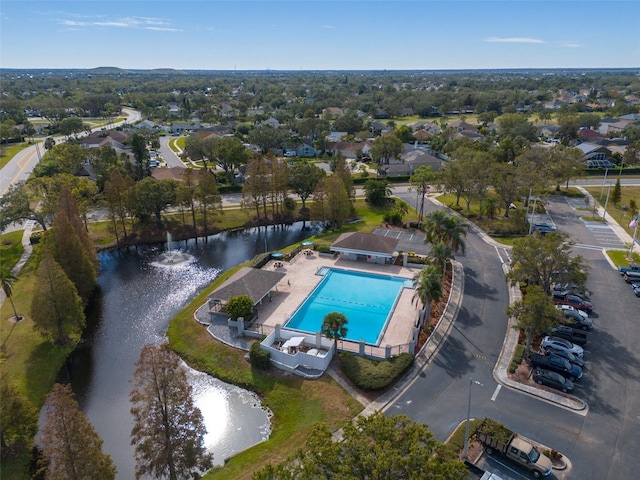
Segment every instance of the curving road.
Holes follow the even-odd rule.
[[[35,167],[41,159],[45,152],[42,142],[38,142],[33,145],[22,150],[0,170],[0,196],[5,194],[11,185],[21,181],[26,181]],[[123,108],[122,111],[127,116],[126,120],[110,124],[107,128],[112,129],[127,123],[131,124],[141,120],[141,112],[128,108]],[[58,144],[64,137],[54,137]],[[101,130],[103,128],[95,128],[91,131]],[[78,134],[79,137],[87,134],[86,133]]]
[[[640,442],[640,355],[636,347],[640,332],[640,303],[602,254],[602,228],[591,230],[566,198],[553,196],[547,206],[551,217],[560,230],[568,232],[577,244],[575,251],[587,260],[591,267],[589,287],[593,292],[595,330],[585,355],[587,366],[585,376],[576,388],[576,394],[588,403],[589,409],[583,412],[574,412],[536,397],[499,386],[493,376],[494,366],[501,350],[507,327],[507,319],[504,311],[509,300],[501,263],[508,260],[508,250],[487,244],[474,230],[468,233],[466,255],[456,257],[465,267],[464,294],[459,314],[448,337],[427,368],[389,407],[388,414],[405,414],[415,420],[428,425],[438,440],[444,441],[461,421],[466,418],[471,378],[481,383],[471,387],[471,417],[476,418],[490,416],[518,432],[564,453],[573,463],[570,471],[555,474],[559,478],[594,479],[636,479],[640,461],[636,447]],[[414,205],[416,196],[401,193],[396,195]],[[528,478],[520,472],[508,471],[510,478]],[[438,208],[429,203],[429,211]]]

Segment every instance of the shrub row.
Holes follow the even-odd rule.
[[[340,367],[350,380],[360,389],[369,391],[374,390],[381,390],[386,388],[392,384],[413,365],[414,359],[413,355],[408,353],[404,353],[386,360],[374,360],[354,355],[348,352],[344,352],[340,354]]]
[[[249,357],[252,367],[256,368],[260,370],[269,370],[271,366],[270,359],[270,352],[260,349],[260,341],[255,341],[251,346],[249,352]]]
[[[509,373],[515,373],[518,367],[522,362],[525,349],[524,345],[519,343],[516,347],[512,360],[509,367]]]

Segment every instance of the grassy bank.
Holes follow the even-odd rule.
[[[1,145],[0,149],[0,168],[3,168],[17,153],[32,145],[26,142],[10,144]]]

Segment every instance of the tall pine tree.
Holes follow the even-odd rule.
[[[136,479],[151,476],[155,478],[166,478],[173,480],[193,478],[193,473],[210,468],[212,457],[204,449],[203,438],[206,431],[202,414],[193,402],[191,391],[184,368],[180,364],[179,357],[173,352],[168,344],[160,346],[147,345],[142,350],[134,376],[134,387],[130,394],[132,405],[131,411],[134,421],[131,444],[135,445],[136,469]]]
[[[64,185],[60,194],[55,219],[53,225],[53,235],[46,238],[45,247],[51,250],[56,261],[63,269],[67,276],[73,283],[84,304],[87,304],[97,285],[97,271],[98,261],[95,249],[85,229],[79,214],[76,202],[68,186]]]
[[[56,384],[47,398],[46,410],[47,410],[46,422],[42,432],[41,443],[43,458],[41,465],[47,479],[56,480],[83,480],[95,479],[110,480],[115,478],[116,470],[110,456],[102,452],[102,446],[103,442],[86,417],[80,410],[69,385]]]
[[[41,332],[43,336],[52,335],[55,343],[62,344],[66,343],[71,335],[80,333],[85,324],[85,318],[81,300],[73,284],[66,275],[62,268],[55,261],[50,253],[45,250],[38,266],[36,282],[31,307],[31,314],[35,329]]]
[[[37,411],[31,404],[25,396],[20,393],[15,385],[4,375],[0,381],[0,448],[3,459],[13,455],[18,455],[25,451],[30,445],[37,430]]]

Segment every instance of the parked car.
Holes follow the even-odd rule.
[[[570,363],[578,366],[584,370],[585,363],[583,359],[572,353],[568,351],[564,350],[556,350],[552,348],[547,349],[542,351],[546,355],[555,355],[564,358],[570,362]]]
[[[591,330],[593,326],[593,321],[589,318],[587,313],[583,311],[569,305],[556,305],[557,309],[563,312],[563,317],[562,323],[568,326],[585,330]]]
[[[554,297],[554,302],[557,304],[566,305],[570,305],[577,309],[585,311],[590,314],[593,310],[593,305],[589,302],[585,300],[582,300],[578,295],[569,294],[562,297]]]
[[[582,288],[577,285],[559,284],[555,284],[552,286],[551,295],[555,298],[563,298],[567,295],[571,294],[579,297],[585,301],[591,301],[590,292],[586,291]]]
[[[556,372],[574,381],[583,377],[582,369],[578,366],[573,364],[561,357],[553,354],[548,355],[544,355],[532,353],[529,356],[528,360],[532,367],[539,368]]]
[[[558,389],[564,392],[569,392],[573,390],[574,386],[573,382],[558,373],[542,369],[535,369],[533,373],[533,379],[536,383]]]
[[[630,284],[633,283],[640,282],[640,271],[627,271],[623,273],[623,278],[626,282]]]
[[[575,316],[573,317],[590,318],[587,312],[578,309],[571,305],[561,304],[555,306],[556,308],[561,311],[566,315]]]
[[[551,336],[545,336],[541,342],[541,346],[543,349],[552,348],[558,350],[565,350],[570,352],[581,358],[583,357],[584,353],[583,348],[565,339],[559,337]]]
[[[636,296],[640,298],[640,283],[638,282],[632,282],[631,284],[633,291]]]
[[[533,232],[538,232],[538,233],[543,236],[547,234],[548,233],[557,231],[557,227],[551,225],[547,223],[534,223],[532,227]]]

